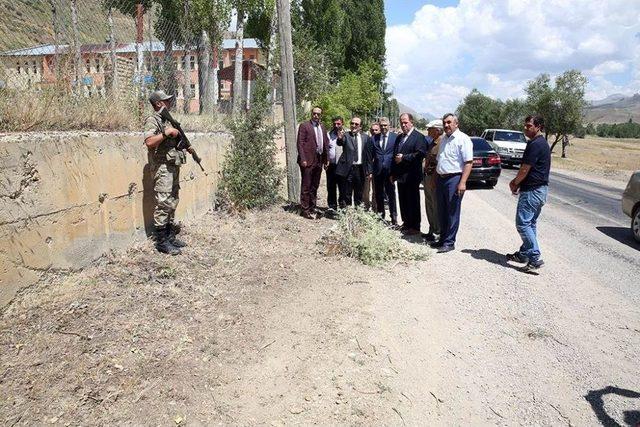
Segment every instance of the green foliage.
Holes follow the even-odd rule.
[[[501,128],[507,129],[518,130],[523,127],[524,120],[527,116],[529,114],[526,102],[520,99],[507,99],[502,105],[499,122]]]
[[[363,115],[375,109],[381,103],[381,96],[376,82],[381,73],[378,64],[369,61],[363,63],[359,68],[357,73],[347,72],[340,81],[332,90],[325,93],[318,98],[315,103],[321,107],[324,111],[323,118],[325,124],[330,125],[331,118],[336,115],[340,115],[347,118],[353,115]]]
[[[582,116],[585,105],[584,94],[587,80],[579,70],[569,70],[555,78],[555,86],[551,86],[550,75],[542,74],[528,84],[525,90],[527,94],[527,103],[531,112],[541,114],[545,120],[545,132],[547,136],[551,134],[555,135],[554,145],[563,135],[575,132],[582,127]]]
[[[602,137],[625,138],[640,138],[640,124],[632,122],[613,124],[598,124],[595,128],[595,133],[586,132]],[[590,129],[588,125],[586,129]],[[593,128],[592,124],[589,125]]]
[[[346,23],[347,27],[350,31],[351,35],[346,45],[344,64],[346,70],[354,71],[358,70],[361,63],[370,60],[382,66],[384,63],[386,50],[385,47],[385,41],[386,21],[384,13],[384,4],[383,0],[370,0],[366,2],[354,0],[343,0],[344,8],[348,18]],[[383,82],[381,80],[376,83]]]
[[[219,45],[222,41],[225,30],[229,27],[231,16],[231,3],[227,0],[190,0],[191,4],[192,14],[193,19],[192,24],[196,33],[200,33],[202,30],[206,31],[213,46]]]
[[[456,113],[458,117],[461,130],[470,135],[480,135],[484,129],[491,128],[500,127],[500,119],[502,108],[502,102],[491,98],[481,93],[476,89],[473,89],[464,99],[457,109]]]
[[[278,200],[278,194],[283,178],[283,172],[278,166],[276,159],[277,150],[273,137],[279,127],[266,125],[265,121],[270,107],[266,99],[270,89],[262,77],[255,82],[250,111],[230,122],[228,126],[234,137],[225,155],[222,170],[221,190],[224,196],[230,203],[234,209],[240,211],[256,208],[263,208],[273,204]]]
[[[342,255],[358,259],[365,265],[379,265],[391,260],[399,259],[404,260],[425,260],[429,255],[423,247],[411,245],[401,239],[399,233],[388,228],[376,213],[365,211],[361,208],[355,208],[349,207],[340,214],[337,224],[321,237],[318,243],[323,246],[327,255]]]

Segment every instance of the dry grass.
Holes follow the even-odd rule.
[[[571,138],[571,144],[567,149],[567,158],[562,159],[560,143],[556,146],[553,156],[553,166],[570,170],[595,172],[614,177],[620,175],[620,177],[628,177],[628,172],[640,169],[640,139],[620,139],[589,136],[583,139]]]
[[[0,131],[13,132],[20,132],[40,130],[99,130],[103,131],[126,130],[140,130],[142,122],[134,99],[112,99],[76,97],[68,93],[61,93],[57,90],[31,91],[23,91],[3,90],[0,94]]]
[[[110,131],[138,131],[142,129],[144,118],[152,112],[148,102],[143,102],[143,113],[139,112],[139,104],[133,93],[130,97],[106,98],[94,97],[90,98],[78,97],[64,91],[53,89],[38,91],[17,91],[5,89],[0,91],[0,132],[54,131],[83,130]],[[186,131],[195,131],[204,132],[225,130],[224,122],[227,115],[215,114],[211,116],[189,115],[174,113],[175,117]]]

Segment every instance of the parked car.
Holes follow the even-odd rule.
[[[491,146],[499,155],[503,164],[512,165],[517,165],[521,164],[524,151],[526,147],[526,139],[523,132],[513,130],[495,129],[487,129],[482,133],[481,137],[487,140]]]
[[[472,170],[467,182],[475,182],[484,181],[492,188],[496,185],[501,172],[501,161],[500,157],[492,148],[485,139],[478,137],[471,137],[473,144],[473,153],[474,157]]]
[[[640,242],[640,169],[632,175],[622,196],[622,209],[625,214],[631,217],[631,231],[636,241]]]

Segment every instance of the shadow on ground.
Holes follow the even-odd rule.
[[[604,226],[600,226],[595,228],[596,229],[611,238],[630,247],[635,249],[640,250],[640,243],[636,242],[633,237],[630,227],[620,227]]]
[[[479,249],[475,250],[469,249],[465,249],[460,252],[470,254],[473,258],[486,261],[490,263],[505,267],[507,267],[522,272],[521,268],[511,264],[507,262],[505,254],[502,254],[490,249]]]
[[[640,399],[640,393],[631,390],[618,388],[619,387],[609,386],[608,387],[598,390],[589,391],[585,397],[591,406],[599,421],[606,427],[621,427],[621,424],[616,421],[612,416],[608,414],[605,408],[603,396],[612,394],[627,398],[631,398]],[[632,426],[636,426],[640,425],[640,411],[636,410],[623,411],[624,419],[624,425]]]

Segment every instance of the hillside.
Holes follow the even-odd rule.
[[[42,0],[0,0],[0,8],[3,12],[0,16],[0,51],[12,50],[37,45],[54,43],[54,29],[50,2]],[[91,0],[78,0],[79,34],[82,43],[100,43],[105,41],[109,34],[106,11],[102,8],[101,1]],[[60,44],[70,43],[72,38],[71,10],[68,1],[55,0],[58,12],[58,24],[61,34],[58,40]],[[114,11],[114,22],[116,39],[123,42],[128,41],[133,41],[135,37],[135,26],[133,18]],[[148,24],[145,18],[145,31]]]
[[[589,107],[585,108],[585,123],[620,123],[627,122],[630,118],[636,122],[640,120],[640,94],[636,94],[632,96],[612,95],[603,100],[593,101]]]

